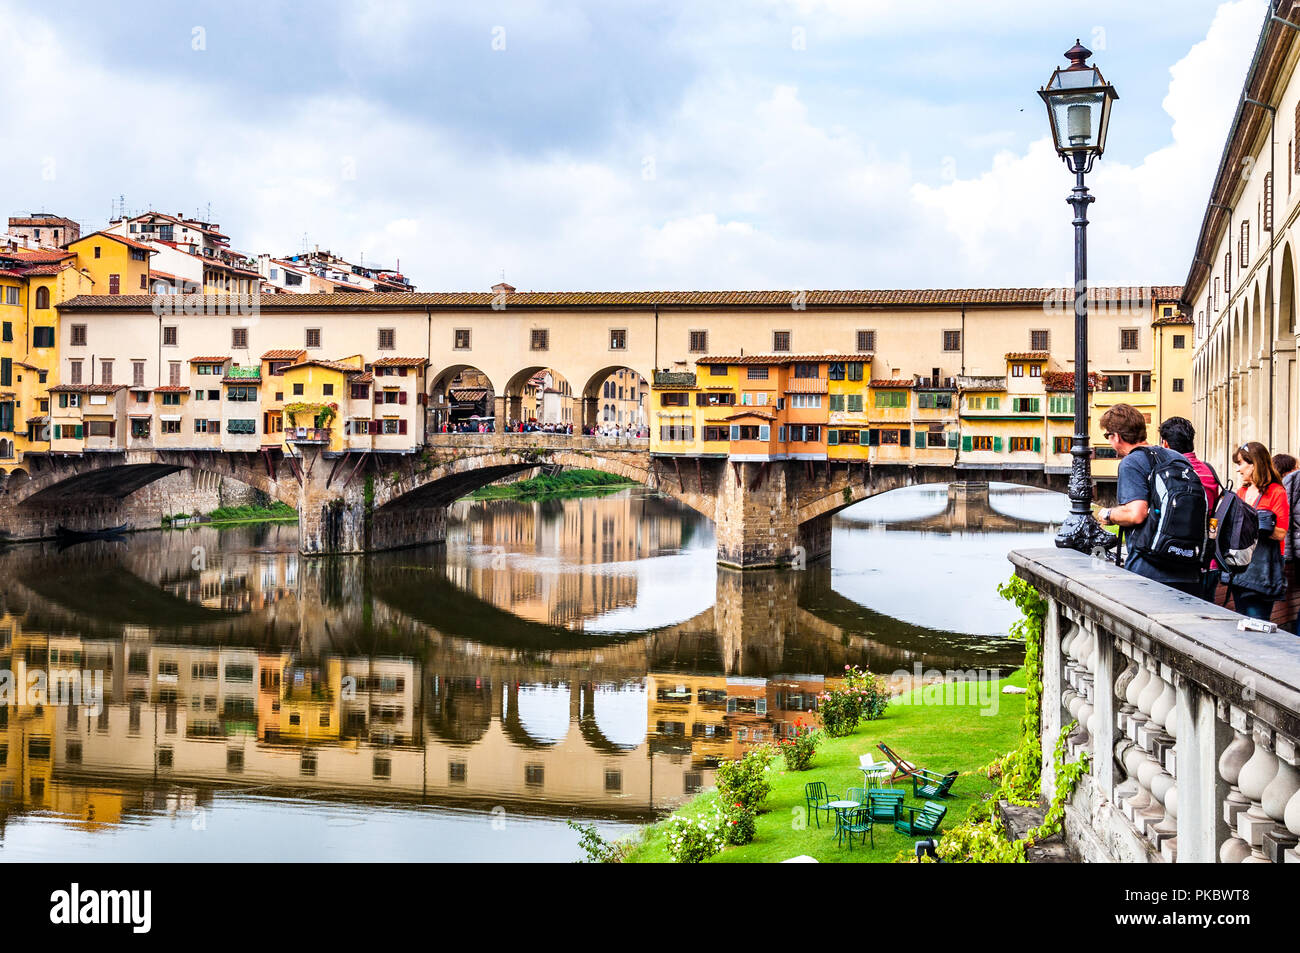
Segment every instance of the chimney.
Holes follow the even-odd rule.
[[[492,286],[491,291],[499,293],[512,293],[516,291],[515,287],[503,281]]]

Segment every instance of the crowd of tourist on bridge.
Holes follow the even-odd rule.
[[[1237,613],[1266,621],[1290,592],[1300,593],[1300,527],[1292,523],[1291,512],[1300,506],[1300,474],[1295,457],[1285,453],[1273,455],[1260,441],[1245,441],[1231,454],[1237,479],[1225,481],[1194,452],[1195,429],[1187,418],[1171,417],[1159,424],[1159,446],[1149,445],[1145,416],[1129,404],[1115,404],[1100,419],[1103,434],[1120,458],[1115,506],[1100,509],[1096,516],[1103,525],[1116,526],[1122,541],[1115,557],[1129,570],[1204,599],[1217,602],[1221,585]],[[1300,633],[1300,619],[1288,613],[1279,622],[1293,633]]]
[[[582,426],[576,432],[582,436],[595,436],[628,439],[638,438],[647,439],[650,433],[647,426],[605,424],[598,426]],[[512,420],[505,426],[504,433],[542,433],[572,436],[576,433],[573,424],[541,423],[535,420],[523,421]],[[495,418],[471,418],[459,421],[442,423],[438,432],[444,434],[497,433]]]

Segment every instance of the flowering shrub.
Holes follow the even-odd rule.
[[[845,687],[830,690],[819,695],[819,714],[823,728],[831,737],[841,737],[852,733],[861,720],[874,720],[882,716],[887,708],[889,699],[884,681],[871,673],[854,665],[845,665]]]
[[[733,804],[729,810],[725,812],[725,833],[727,842],[733,845],[743,845],[751,842],[756,834],[756,813],[738,802]]]
[[[766,745],[748,750],[740,759],[724,761],[719,764],[715,778],[721,802],[725,804],[741,804],[744,809],[755,814],[759,813],[771,790],[771,785],[767,775],[771,763],[775,756],[775,750]]]
[[[726,837],[724,830],[726,823],[722,812],[693,818],[674,817],[669,820],[666,833],[668,850],[675,861],[681,863],[699,863],[720,852],[725,845]]]
[[[809,726],[805,726],[800,722],[796,722],[794,734],[777,742],[778,749],[784,757],[787,770],[800,771],[809,768],[817,747],[821,741],[822,733]]]

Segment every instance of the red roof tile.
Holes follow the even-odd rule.
[[[274,349],[266,352],[261,356],[260,360],[264,361],[283,360],[298,360],[305,356],[307,352],[303,349]]]
[[[911,379],[872,379],[869,383],[872,388],[895,389],[905,388],[910,389],[914,387],[915,381]]]
[[[1022,361],[1046,361],[1050,359],[1050,352],[1046,351],[1028,351],[1026,352],[1009,352],[1005,355],[1007,360]]]
[[[388,357],[378,359],[373,362],[373,366],[414,367],[424,366],[427,362],[427,359],[414,357]]]
[[[199,356],[190,358],[188,363],[195,364],[193,363],[214,364],[219,363],[223,364],[233,358],[228,356],[216,355],[211,356]]]
[[[563,308],[732,307],[790,308],[792,296],[790,291],[644,291],[640,292],[517,292],[509,295],[509,307]],[[1058,301],[1063,309],[1073,298],[1067,288],[977,288],[971,289],[823,290],[806,292],[806,305],[810,308],[915,306],[1004,305],[1036,307]],[[387,310],[436,308],[490,310],[497,296],[490,292],[414,292],[395,295],[381,291],[363,294],[335,293],[266,296],[262,301],[263,308],[336,310],[349,308]],[[1182,289],[1173,285],[1150,288],[1090,288],[1088,297],[1095,302],[1144,302],[1179,298]],[[146,295],[121,295],[108,301],[105,296],[79,296],[66,303],[63,308],[149,308],[152,299]]]

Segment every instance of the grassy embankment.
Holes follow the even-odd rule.
[[[297,510],[285,503],[276,501],[266,506],[256,506],[220,507],[205,515],[204,524],[221,524],[297,520]],[[191,514],[180,513],[172,516],[163,516],[162,522],[165,527],[176,520],[188,519]]]
[[[504,499],[534,499],[540,497],[560,497],[571,494],[586,493],[595,490],[619,489],[634,484],[625,478],[602,471],[587,469],[566,469],[554,475],[543,474],[533,478],[505,484],[496,484],[483,487],[470,495],[470,499],[481,500]]]
[[[912,704],[893,703],[883,718],[861,724],[852,736],[824,739],[808,771],[787,772],[780,756],[771,765],[772,790],[765,813],[758,816],[756,839],[748,845],[726,848],[708,862],[775,862],[806,854],[821,862],[890,862],[903,850],[911,851],[915,840],[884,826],[874,829],[875,847],[869,837],[865,848],[836,845],[833,818],[805,822],[804,783],[823,780],[833,794],[843,796],[848,787],[864,784],[858,766],[860,754],[870,753],[883,760],[876,744],[883,741],[900,755],[929,770],[945,773],[954,769],[962,772],[952,788],[954,796],[943,801],[949,807],[942,828],[959,823],[976,800],[993,792],[997,784],[976,772],[1017,746],[1025,695],[1001,695],[1003,685],[1025,686],[1023,668],[996,685],[997,714],[983,715],[979,704],[967,694],[967,704],[914,704],[920,688],[906,694]],[[630,852],[627,862],[669,862],[663,821],[644,829],[641,842]],[[675,812],[687,817],[713,811],[717,791],[711,790],[699,795]],[[911,783],[898,782],[895,789],[906,791],[905,805],[919,805],[922,800],[912,797]],[[947,700],[961,701],[960,694]]]

